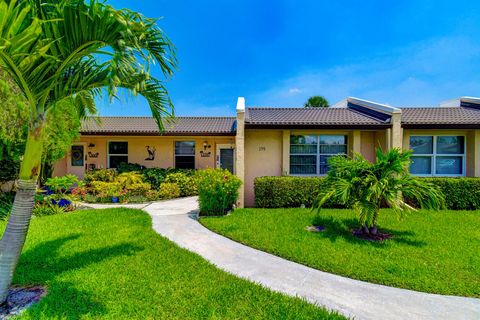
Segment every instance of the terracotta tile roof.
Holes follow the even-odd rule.
[[[159,135],[158,126],[152,117],[99,117],[100,122],[98,123],[92,118],[83,122],[81,132],[83,134],[94,134],[153,135]],[[165,131],[162,135],[235,135],[236,129],[236,117],[175,117],[172,123],[168,123],[164,120]]]
[[[348,108],[281,108],[261,107],[247,108],[246,123],[253,126],[270,125],[290,125],[297,126],[299,125],[312,126],[384,126],[389,123],[373,117]]]
[[[447,125],[462,126],[476,126],[480,127],[480,110],[471,108],[457,107],[424,107],[420,108],[402,108],[402,125],[407,126],[420,126],[424,125],[435,126]]]

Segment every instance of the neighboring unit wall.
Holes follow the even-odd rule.
[[[215,137],[211,136],[200,137],[196,136],[154,137],[122,136],[82,136],[78,142],[84,142],[87,146],[85,152],[87,156],[86,165],[94,164],[96,168],[108,168],[108,141],[124,141],[128,142],[128,159],[130,163],[137,163],[147,167],[157,167],[166,168],[175,166],[174,153],[175,149],[174,145],[175,141],[195,141],[195,165],[197,169],[212,168],[216,167],[216,144],[234,144],[235,138],[232,136],[219,136]],[[54,174],[57,176],[67,174],[67,163],[69,155],[56,164]],[[147,146],[155,150],[155,160],[146,160],[148,157]],[[200,152],[204,150],[204,142],[211,147],[205,150],[206,153],[210,152],[210,156],[203,157]],[[98,153],[98,157],[92,156]],[[95,145],[89,148],[88,145]]]
[[[254,178],[262,176],[278,176],[282,175],[282,161],[283,139],[283,130],[245,130],[245,190],[245,207],[253,207],[255,203],[254,188]]]

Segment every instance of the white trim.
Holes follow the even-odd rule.
[[[418,157],[431,157],[431,174],[413,174],[411,175],[422,177],[462,177],[466,176],[466,166],[467,144],[467,135],[449,134],[436,134],[438,135],[430,134],[413,134],[409,136],[409,149],[410,147],[410,141],[411,137],[424,136],[429,137],[433,137],[432,142],[433,143],[432,150],[432,154],[412,154],[411,158]],[[459,137],[464,137],[464,154],[437,154],[437,137]],[[436,174],[436,157],[462,157],[462,174]]]
[[[110,169],[110,156],[127,156],[127,164],[129,159],[129,157],[128,153],[126,154],[110,154],[109,149],[109,144],[112,142],[123,142],[127,143],[127,153],[129,148],[128,141],[124,140],[107,140],[107,151],[106,149],[107,157],[107,168]]]

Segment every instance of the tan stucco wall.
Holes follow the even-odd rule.
[[[250,207],[254,206],[254,178],[261,176],[278,176],[282,175],[282,156],[283,134],[282,130],[247,130],[245,132],[245,206]]]
[[[108,168],[107,159],[108,152],[107,147],[109,141],[128,141],[129,163],[137,163],[149,167],[160,167],[165,168],[170,167],[174,167],[174,141],[196,141],[195,150],[196,155],[195,162],[196,169],[212,168],[216,166],[216,144],[230,144],[235,142],[235,137],[225,137],[221,136],[215,137],[210,136],[200,137],[178,136],[180,137],[148,137],[126,136],[83,136],[76,142],[83,142],[87,145],[94,144],[95,146],[91,148],[86,147],[87,159],[86,164],[95,164],[96,168]],[[67,162],[69,158],[67,154],[67,157],[56,164],[55,169],[55,175],[62,175],[69,172]],[[146,149],[146,145],[156,149],[155,158],[153,161],[145,160],[148,155]],[[207,151],[211,152],[210,157],[202,157],[200,153],[203,148],[204,141],[211,146]],[[88,152],[95,153],[99,153],[98,158],[93,158],[88,156]]]
[[[403,150],[409,150],[409,144],[410,136],[419,135],[452,135],[465,136],[466,142],[465,148],[466,154],[466,176],[473,177],[480,177],[480,152],[479,148],[480,140],[480,130],[468,130],[446,129],[403,129]]]

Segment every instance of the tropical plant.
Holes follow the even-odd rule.
[[[122,188],[128,189],[131,185],[144,183],[143,176],[139,173],[135,171],[131,171],[133,172],[125,172],[117,176],[115,180],[117,182],[122,186]]]
[[[359,154],[355,154],[353,158],[349,158],[342,156],[336,156],[329,159],[329,171],[325,182],[327,186],[319,195],[314,205],[319,211],[328,199],[332,199],[354,209],[358,216],[361,227],[361,232],[366,235],[370,234],[377,235],[377,221],[382,205],[388,206],[401,216],[405,213],[417,210],[406,202],[406,198],[417,201],[422,208],[429,209],[440,209],[445,207],[444,197],[438,187],[433,184],[410,175],[409,170],[411,151],[402,151],[398,149],[392,149],[385,153],[377,148],[376,153],[376,163],[371,163]]]
[[[327,99],[325,97],[321,96],[311,96],[304,105],[305,108],[312,108],[325,107],[329,107],[329,103]]]
[[[151,65],[157,63],[164,77],[171,77],[176,64],[173,46],[162,30],[157,27],[156,20],[147,18],[140,14],[126,9],[116,9],[102,2],[92,0],[87,3],[79,0],[0,0],[0,68],[11,77],[28,107],[29,118],[25,150],[19,173],[19,180],[16,197],[7,226],[0,242],[0,304],[6,301],[8,291],[26,236],[33,209],[36,184],[40,171],[48,114],[57,112],[59,103],[67,101],[78,110],[80,115],[95,111],[95,98],[106,92],[110,98],[116,98],[121,89],[145,97],[160,129],[164,129],[160,118],[170,115],[173,106],[163,82],[151,76]]]

